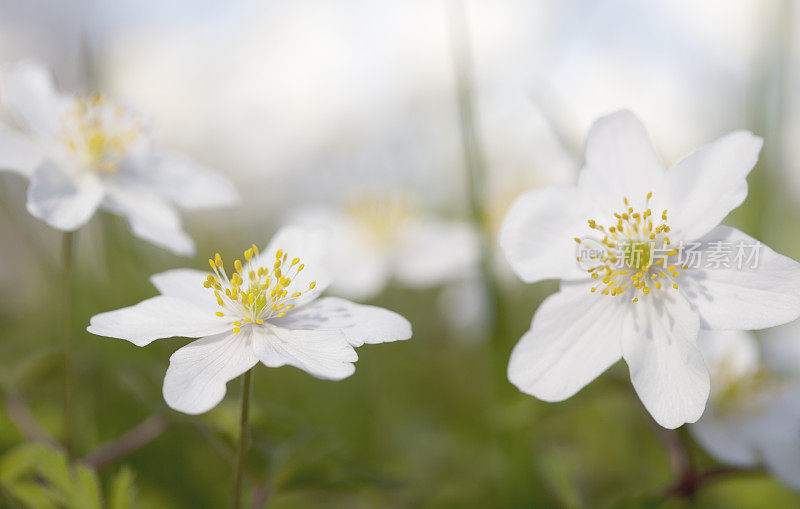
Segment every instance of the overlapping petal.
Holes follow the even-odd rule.
[[[218,310],[218,304],[213,292],[203,286],[209,274],[209,272],[192,269],[174,269],[153,275],[150,279],[151,283],[155,286],[162,295],[183,300],[205,309],[214,310]]]
[[[344,333],[338,330],[293,330],[275,326],[253,328],[253,347],[256,357],[267,367],[277,367],[289,365],[299,368],[318,378],[334,380],[340,380],[353,374],[355,370],[354,362],[358,359],[356,352],[348,342]]]
[[[127,340],[138,346],[145,346],[158,338],[183,337],[197,338],[221,333],[232,330],[232,319],[217,317],[214,312],[178,298],[166,296],[157,296],[143,301],[133,306],[99,314],[91,318],[88,332],[97,335]]]
[[[163,386],[163,396],[169,407],[184,413],[194,415],[209,411],[219,403],[225,395],[227,382],[243,374],[258,362],[253,350],[251,333],[234,334],[229,332],[200,339],[177,350],[170,358],[170,364],[165,376]]]
[[[641,301],[641,305],[631,306],[633,312],[627,316],[623,329],[622,346],[623,356],[630,369],[631,381],[642,402],[657,423],[666,428],[674,429],[688,422],[696,422],[703,413],[710,390],[709,374],[700,351],[696,344],[700,323],[698,315],[682,295],[674,294],[651,295]]]
[[[139,176],[145,185],[167,198],[180,207],[186,209],[197,209],[224,208],[234,206],[240,202],[240,197],[231,181],[215,171],[196,164],[181,156],[160,154],[152,157],[148,162],[148,167],[140,169]]]
[[[591,127],[587,138],[585,154],[586,163],[579,177],[579,186],[585,195],[593,200],[600,209],[609,213],[618,209],[621,205],[623,197],[627,197],[634,208],[640,210],[648,193],[654,191],[654,187],[660,184],[664,173],[664,169],[654,150],[646,130],[640,119],[629,110],[621,110],[597,119]]]
[[[72,176],[67,174],[49,160],[38,166],[31,176],[30,182],[27,193],[27,209],[34,216],[44,221],[54,228],[65,231],[74,231],[89,221],[105,196],[104,187],[95,175],[86,173]]]
[[[252,262],[255,267],[271,267],[275,261],[276,253],[280,250],[291,258],[299,258],[304,267],[298,275],[292,278],[292,288],[303,289],[304,294],[293,302],[299,306],[314,299],[330,285],[332,278],[325,257],[330,239],[330,232],[322,228],[308,228],[296,226],[287,226],[279,230],[274,236],[267,247]],[[313,289],[306,291],[311,283],[315,283]]]
[[[747,196],[748,188],[746,178],[756,163],[763,143],[762,139],[747,131],[736,131],[696,150],[679,161],[667,171],[664,181],[665,204],[670,216],[670,225],[676,237],[686,239],[698,239],[718,225],[731,211],[739,206]]]
[[[569,186],[554,186],[531,191],[519,197],[511,206],[501,226],[499,234],[499,245],[511,266],[520,278],[529,283],[552,278],[575,279],[587,278],[587,273],[579,267],[576,261],[577,245],[574,239],[590,236],[592,232],[588,227],[589,203],[579,189]]]
[[[622,354],[620,344],[627,309],[616,298],[599,296],[589,291],[590,284],[567,285],[543,302],[533,319],[531,328],[522,338],[513,350],[508,368],[508,379],[522,391],[545,401],[559,401],[569,398],[619,360]]]
[[[61,98],[55,89],[52,76],[47,68],[38,62],[31,60],[27,60],[6,65],[0,71],[0,86],[4,103],[12,110],[19,121],[31,132],[41,136],[51,137],[60,129],[62,108]]]
[[[700,239],[703,250],[700,269],[694,269],[683,272],[680,279],[681,285],[692,304],[701,316],[703,328],[728,330],[735,329],[749,330],[765,328],[789,322],[800,316],[800,264],[789,258],[779,254],[738,230],[725,226],[719,226]],[[713,262],[713,253],[717,252],[717,245],[729,250],[727,266]],[[740,245],[744,248],[744,256],[740,263],[735,259]],[[759,257],[750,259],[750,255]]]
[[[405,318],[398,314],[380,307],[356,304],[340,298],[326,297],[317,300],[281,318],[271,321],[279,327],[296,330],[329,330],[342,332],[351,346],[358,347],[366,343],[371,344],[409,339],[412,334],[411,324]]]
[[[138,188],[115,185],[106,185],[107,193],[104,205],[109,210],[125,217],[134,235],[181,256],[192,256],[195,252],[195,245],[193,240],[182,228],[180,217],[174,207],[158,196]]]
[[[26,137],[13,132],[6,126],[0,123],[0,170],[5,170],[12,171],[26,177],[30,177],[44,160],[44,154],[41,149]]]
[[[747,437],[748,419],[728,418],[716,415],[715,409],[711,408],[706,410],[701,419],[691,425],[691,433],[698,442],[708,453],[719,461],[740,468],[750,468],[759,465],[759,454],[755,446]]]

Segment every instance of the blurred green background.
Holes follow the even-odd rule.
[[[466,2],[467,23],[462,33],[447,2],[291,2],[233,2],[223,7],[180,2],[59,3],[40,0],[0,5],[0,60],[34,57],[49,61],[65,88],[97,88],[130,99],[154,116],[158,140],[232,176],[246,198],[241,210],[185,214],[188,230],[198,242],[198,257],[185,261],[131,237],[124,220],[101,213],[77,234],[74,323],[78,350],[80,455],[88,466],[72,471],[61,462],[58,446],[31,446],[61,437],[62,380],[59,331],[60,236],[25,213],[23,180],[0,174],[0,390],[0,507],[42,506],[51,498],[89,508],[99,498],[110,507],[226,507],[229,503],[240,386],[232,380],[225,401],[206,415],[189,418],[166,408],[160,393],[169,355],[187,340],[162,340],[144,348],[84,332],[92,314],[133,304],[156,294],[147,277],[177,267],[203,268],[208,255],[219,251],[227,260],[253,242],[263,246],[296,206],[332,201],[337,194],[375,183],[413,192],[433,215],[472,219],[469,171],[477,172],[478,217],[486,226],[491,303],[499,314],[464,328],[441,307],[442,288],[412,290],[393,284],[371,302],[409,317],[415,330],[411,341],[361,347],[355,375],[341,382],[320,381],[295,368],[256,368],[247,485],[248,503],[287,507],[795,507],[800,498],[761,472],[734,472],[711,479],[689,499],[668,493],[679,481],[671,451],[682,442],[698,471],[719,467],[684,434],[659,430],[640,406],[622,362],[565,403],[547,404],[520,393],[505,379],[506,360],[540,302],[557,288],[554,282],[523,286],[495,259],[493,229],[513,196],[531,187],[575,179],[585,130],[594,116],[627,106],[641,114],[665,163],[731,130],[744,127],[767,139],[759,164],[750,176],[750,197],[727,221],[782,253],[800,259],[798,157],[792,141],[798,126],[796,12],[791,2],[567,2]],[[133,430],[122,443],[138,445],[129,454],[115,455],[119,437]],[[463,43],[470,49],[469,74],[463,71]]]

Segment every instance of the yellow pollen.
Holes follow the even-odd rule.
[[[662,290],[662,285],[656,279],[670,277],[675,280],[680,274],[673,263],[668,263],[669,257],[677,255],[680,250],[670,245],[669,239],[665,234],[671,230],[667,222],[667,211],[663,210],[660,215],[663,221],[659,224],[654,224],[654,212],[649,206],[654,193],[650,192],[646,197],[647,201],[643,209],[635,210],[628,198],[623,198],[625,207],[622,211],[612,213],[617,222],[607,229],[595,219],[587,219],[588,226],[602,234],[602,240],[598,239],[591,244],[579,237],[574,238],[579,252],[578,260],[592,279],[599,282],[589,290],[594,293],[599,290],[601,294],[614,296],[634,292],[630,297],[632,302],[638,302],[641,295],[649,295],[652,290]],[[677,282],[672,287],[677,289]]]
[[[78,96],[67,107],[61,119],[61,128],[60,137],[68,152],[85,168],[100,174],[106,174],[116,172],[134,144],[146,129],[138,116],[98,94],[93,94],[87,97]]]
[[[297,289],[295,282],[298,278],[298,274],[304,266],[298,257],[290,257],[282,250],[278,250],[275,254],[273,269],[275,277],[271,275],[269,268],[261,266],[262,260],[255,257],[259,252],[254,245],[243,253],[247,265],[236,259],[234,263],[235,272],[227,275],[221,255],[217,253],[208,261],[212,271],[203,282],[203,286],[213,291],[218,304],[222,310],[214,312],[217,317],[230,316],[237,318],[232,323],[234,333],[239,333],[244,326],[252,326],[263,325],[270,319],[284,316],[296,306],[294,301],[315,288],[316,282],[311,282],[306,289]],[[247,279],[243,276],[247,272]]]

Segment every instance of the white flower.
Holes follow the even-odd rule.
[[[708,261],[717,241],[729,246],[760,245],[742,232],[718,223],[745,199],[747,192],[746,176],[755,164],[763,141],[749,132],[737,131],[699,149],[664,171],[637,116],[625,110],[597,119],[588,135],[584,165],[576,186],[551,187],[530,192],[516,200],[502,225],[498,242],[516,273],[527,283],[554,277],[562,280],[560,291],[543,302],[535,315],[532,324],[512,353],[508,370],[509,380],[523,391],[550,402],[567,399],[623,357],[629,366],[632,383],[646,408],[660,425],[671,429],[700,418],[709,393],[709,375],[696,344],[699,329],[760,329],[791,321],[800,315],[800,264],[761,245],[756,269],[750,264],[715,268],[706,263],[686,265],[687,253],[699,241],[701,260]]]
[[[800,331],[795,323],[784,327],[773,329],[763,342],[764,354],[762,361],[758,346],[752,333],[737,331],[702,331],[697,341],[711,374],[711,394],[707,408],[701,419],[690,427],[692,434],[708,453],[722,463],[741,468],[754,468],[763,463],[771,473],[795,490],[800,490]]]
[[[433,286],[471,276],[477,269],[479,254],[479,239],[476,231],[468,223],[444,220],[418,215],[408,200],[401,196],[378,195],[351,200],[343,210],[315,208],[303,211],[294,219],[299,223],[329,229],[332,233],[330,266],[334,276],[331,292],[354,299],[367,299],[380,293],[393,278],[405,286],[417,288]]]
[[[62,94],[55,90],[51,75],[41,66],[32,62],[22,62],[3,67],[0,80],[5,104],[11,109],[25,133],[17,134],[0,125],[0,169],[10,169],[30,178],[27,207],[31,214],[60,230],[73,231],[87,222],[99,207],[126,217],[134,234],[148,241],[182,255],[193,255],[194,241],[181,229],[181,221],[173,205],[188,209],[223,207],[238,203],[238,195],[228,180],[210,170],[196,166],[181,157],[156,152],[151,145],[149,129],[142,116],[121,104],[96,93],[87,97]]]
[[[324,231],[287,227],[278,232],[262,255],[255,246],[244,252],[245,264],[236,259],[233,270],[226,271],[219,253],[210,261],[212,272],[187,269],[172,270],[155,275],[150,280],[162,294],[130,307],[93,316],[87,330],[94,334],[128,340],[138,346],[144,346],[156,339],[177,336],[200,339],[179,349],[171,356],[163,387],[164,398],[170,407],[185,413],[197,414],[208,411],[221,401],[228,381],[244,373],[260,361],[268,367],[295,366],[319,378],[338,380],[353,374],[357,355],[353,348],[364,344],[409,339],[411,335],[411,324],[398,314],[378,307],[358,305],[339,298],[317,298],[331,281],[323,265],[323,256],[329,237]]]

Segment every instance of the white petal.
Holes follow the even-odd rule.
[[[183,157],[175,155],[157,155],[149,166],[142,171],[140,176],[147,185],[169,199],[182,208],[189,209],[222,208],[234,206],[240,202],[240,198],[231,181],[215,171],[196,164]]]
[[[683,271],[678,282],[701,317],[703,327],[711,329],[760,329],[786,323],[800,316],[800,264],[761,245],[758,250],[758,261],[756,269],[745,259],[741,269],[734,259],[739,245],[748,246],[760,245],[756,240],[733,228],[720,225],[700,240],[704,249],[700,268]],[[709,254],[716,242],[722,242],[731,249],[729,268],[708,266]],[[745,258],[753,251],[750,247],[745,247]]]
[[[699,318],[686,299],[676,293],[652,293],[631,308],[635,310],[626,319],[622,343],[623,356],[629,367],[632,382],[642,402],[657,423],[666,428],[674,429],[688,422],[696,422],[702,414],[710,391],[709,374],[696,343],[699,329]]]
[[[727,379],[719,382],[729,381],[731,377],[737,377],[747,375],[757,370],[760,364],[760,356],[757,342],[753,333],[740,330],[727,331],[711,330],[701,330],[698,336],[697,343],[711,376],[712,389],[717,390],[716,375],[723,376]],[[718,388],[724,391],[724,386]]]
[[[510,265],[520,278],[529,283],[552,278],[588,278],[587,273],[580,268],[576,260],[577,245],[574,239],[590,236],[592,231],[588,227],[587,221],[589,216],[587,203],[578,189],[573,187],[552,186],[547,188],[531,191],[519,197],[512,205],[502,223],[499,234],[499,245]]]
[[[597,119],[590,129],[586,144],[586,163],[579,177],[579,188],[603,210],[609,212],[617,210],[623,205],[623,198],[627,197],[634,208],[640,210],[649,192],[656,191],[664,174],[663,168],[653,148],[646,130],[640,119],[629,110],[621,110]]]
[[[759,456],[748,430],[752,422],[751,417],[745,413],[728,410],[719,411],[717,407],[718,398],[724,398],[732,383],[744,376],[751,376],[760,366],[758,346],[754,334],[744,331],[720,331],[700,330],[697,343],[711,376],[711,396],[704,413],[700,420],[690,426],[690,430],[697,441],[711,456],[723,463],[743,468],[756,466],[759,461]]]
[[[358,359],[357,354],[341,331],[333,330],[293,330],[272,326],[254,328],[254,351],[259,360],[268,367],[277,367],[289,365],[299,368],[318,378],[334,380],[339,380],[352,375],[355,370],[353,363]]]
[[[768,470],[784,483],[796,490],[800,490],[800,387],[795,379],[791,386],[786,388],[782,394],[772,400],[772,405],[768,414],[756,422],[750,431],[752,438],[756,440],[759,451]]]
[[[522,391],[545,401],[559,401],[569,398],[619,360],[621,356],[620,343],[623,319],[626,313],[626,307],[622,299],[590,293],[590,285],[582,284],[566,287],[543,302],[534,316],[530,330],[525,334],[513,350],[508,368],[508,379]]]
[[[759,457],[754,445],[749,439],[746,429],[747,421],[718,415],[710,403],[703,416],[695,423],[689,426],[690,431],[699,444],[707,453],[720,462],[741,468],[755,467],[759,462]]]
[[[331,282],[331,275],[325,257],[331,237],[328,230],[320,228],[310,228],[295,226],[287,226],[278,231],[264,250],[252,262],[255,266],[271,268],[276,259],[276,252],[281,250],[288,255],[288,259],[299,258],[304,267],[296,277],[292,278],[291,291],[303,291],[303,295],[294,302],[298,306],[310,301],[317,297]],[[312,282],[316,283],[314,289],[306,292]]]
[[[15,63],[3,67],[0,73],[0,86],[2,90],[4,102],[8,105],[18,119],[30,130],[38,134],[51,135],[55,133],[60,129],[61,121],[60,117],[61,111],[60,98],[54,87],[52,75],[45,66],[37,62],[28,60]]]
[[[158,246],[166,249],[178,255],[191,256],[195,253],[195,243],[182,228],[180,217],[174,208],[163,199],[152,193],[145,192],[140,189],[128,188],[114,185],[108,187],[108,193],[104,205],[109,211],[125,216],[134,235]]]
[[[768,444],[762,445],[761,450],[765,464],[770,472],[781,481],[793,489],[800,491],[800,440],[797,439],[800,434],[800,429],[798,429],[795,436],[786,436],[771,440]]]
[[[387,285],[391,276],[390,267],[392,254],[380,249],[364,233],[364,229],[347,215],[326,207],[310,207],[293,216],[294,224],[306,227],[323,229],[329,231],[329,248],[326,255],[327,263],[332,279],[329,289],[330,293],[357,300],[368,300],[380,293]]]
[[[401,315],[379,307],[356,304],[340,298],[328,297],[322,298],[293,311],[286,316],[272,321],[276,326],[296,330],[329,330],[342,331],[350,345],[358,347],[365,343],[370,344],[410,339],[412,332],[411,324]]]
[[[697,239],[719,224],[729,213],[743,202],[748,192],[746,177],[755,165],[763,143],[762,139],[746,131],[737,131],[727,135],[712,143],[698,149],[679,161],[667,171],[664,182],[667,195],[664,199],[668,211],[670,227],[678,238]]]
[[[197,306],[205,309],[218,310],[219,307],[213,292],[203,286],[207,279],[209,272],[191,269],[175,269],[153,275],[150,279],[151,283],[157,288],[162,295],[177,298],[191,303]]]
[[[27,208],[30,213],[55,228],[66,231],[73,231],[88,222],[100,204],[104,196],[104,189],[96,176],[86,173],[71,177],[50,161],[46,161],[33,172],[27,194]]]
[[[330,293],[358,300],[367,300],[374,297],[382,292],[388,284],[391,277],[389,259],[371,246],[363,246],[363,248],[354,248],[354,243],[345,247],[346,241],[340,238],[335,238],[331,247],[331,259],[328,265],[333,278],[329,289]]]
[[[768,329],[761,335],[761,344],[764,361],[769,367],[771,371],[784,376],[795,378],[800,378],[800,321],[795,321],[788,324]]]
[[[240,334],[226,333],[200,339],[177,350],[170,358],[170,364],[164,379],[163,394],[165,401],[171,408],[184,413],[194,415],[209,411],[219,403],[225,395],[227,382],[241,375],[254,366],[258,361],[253,352],[251,335],[248,331]]]
[[[233,327],[230,319],[217,317],[212,311],[198,307],[189,302],[172,297],[158,296],[143,301],[136,305],[96,315],[91,318],[88,332],[97,335],[128,340],[138,346],[144,346],[157,339],[173,337],[189,337],[196,338],[230,331]]]
[[[0,170],[7,170],[15,172],[26,177],[30,177],[34,171],[44,160],[44,154],[32,141],[21,135],[14,133],[5,124],[0,123]]]
[[[469,224],[461,222],[451,222],[439,220],[427,219],[416,221],[408,226],[397,247],[397,251],[393,254],[396,260],[396,276],[402,284],[414,287],[426,287],[474,275],[478,270],[480,250],[480,240],[478,232]]]

